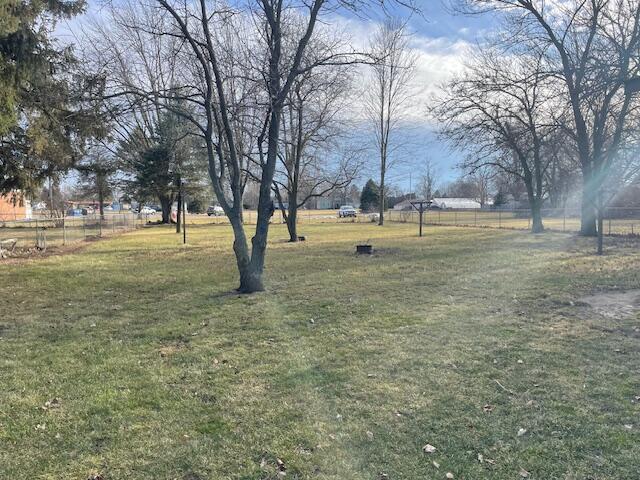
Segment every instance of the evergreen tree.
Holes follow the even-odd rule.
[[[102,130],[96,110],[86,100],[87,92],[100,87],[101,82],[81,78],[73,73],[75,60],[70,49],[59,46],[52,36],[57,20],[70,18],[82,12],[85,6],[84,0],[0,0],[0,193],[18,189],[32,193],[39,187],[45,178],[55,178],[69,169],[79,157],[86,138],[101,135]]]
[[[380,197],[379,188],[377,184],[370,178],[365,185],[361,194],[360,201],[360,208],[364,211],[370,211],[374,210],[379,207]]]
[[[128,185],[128,194],[141,201],[155,199],[161,203],[163,223],[169,223],[172,206],[178,195],[181,181],[185,181],[189,189],[199,189],[201,178],[206,177],[203,153],[199,149],[189,123],[181,116],[171,111],[162,111],[154,131],[149,134],[136,128],[120,146],[119,153],[123,170],[131,176]]]

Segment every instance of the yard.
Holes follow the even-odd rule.
[[[0,265],[0,479],[247,479],[364,479],[493,479],[637,479],[640,460],[640,316],[627,305],[615,305],[616,293],[640,288],[639,240],[607,239],[607,256],[593,257],[594,242],[555,232],[537,236],[518,231],[428,226],[425,238],[416,238],[416,224],[393,224],[382,228],[369,224],[303,224],[304,244],[289,244],[284,226],[273,225],[267,263],[268,292],[247,297],[230,293],[237,283],[229,227],[222,225],[190,225],[188,246],[168,227],[148,228],[94,242],[72,253],[33,260],[11,260]],[[370,257],[356,257],[353,246],[369,239],[378,252]]]

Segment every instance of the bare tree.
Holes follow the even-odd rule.
[[[357,175],[361,164],[359,150],[353,147],[344,131],[347,125],[340,115],[348,104],[348,96],[351,92],[351,72],[347,67],[338,65],[327,68],[306,71],[295,80],[283,110],[281,145],[278,155],[280,162],[274,178],[274,192],[278,201],[289,232],[291,242],[298,241],[297,226],[297,210],[312,198],[324,196],[349,185]]]
[[[431,159],[427,159],[424,164],[418,185],[418,193],[426,200],[431,200],[437,187],[439,172],[433,163]]]
[[[532,216],[532,232],[543,232],[541,208],[545,194],[544,181],[551,161],[542,154],[547,136],[555,129],[550,109],[554,101],[549,85],[552,80],[545,70],[542,56],[528,54],[522,51],[506,57],[494,49],[482,50],[468,65],[465,72],[451,81],[446,92],[433,110],[437,117],[442,123],[441,134],[452,142],[454,146],[467,151],[472,148],[461,166],[472,175],[480,174],[485,184],[487,167],[496,168],[522,180],[526,188]]]
[[[376,148],[378,149],[380,165],[380,185],[379,226],[384,224],[386,189],[385,181],[387,172],[391,165],[390,154],[392,150],[393,134],[399,127],[406,116],[410,91],[410,84],[415,70],[416,58],[409,47],[409,35],[405,24],[397,19],[387,19],[376,30],[371,41],[371,50],[377,61],[372,67],[371,84],[366,97],[366,113],[374,129]]]
[[[191,119],[202,133],[208,154],[210,175],[215,193],[234,230],[234,250],[240,277],[239,292],[248,293],[264,290],[263,274],[270,218],[273,210],[271,192],[279,155],[283,114],[294,84],[300,76],[321,66],[344,63],[352,52],[332,51],[326,56],[311,57],[308,49],[321,13],[332,11],[342,3],[325,0],[314,0],[307,2],[276,0],[261,0],[250,5],[250,22],[246,22],[246,12],[220,4],[210,4],[205,0],[201,0],[193,5],[177,0],[157,0],[157,4],[171,17],[175,29],[158,34],[170,34],[179,38],[188,50],[198,83],[181,89],[182,94],[200,106],[200,115]],[[261,127],[255,143],[257,147],[255,163],[259,165],[259,196],[255,232],[249,248],[242,218],[243,172],[241,142],[233,123],[244,125],[242,102],[239,95],[229,84],[234,81],[260,86],[257,94],[252,96],[257,105],[263,107],[263,115],[258,123]],[[246,62],[245,75],[238,77],[230,66],[238,58]],[[227,32],[232,41],[227,41],[219,32]],[[352,8],[355,4],[345,3]]]
[[[637,107],[625,90],[626,81],[638,74],[640,65],[637,61],[640,45],[640,3],[633,0],[572,0],[552,3],[542,0],[462,0],[463,8],[474,13],[488,11],[505,13],[507,21],[506,42],[512,45],[518,44],[543,55],[549,72],[554,75],[562,95],[557,101],[559,105],[566,103],[570,112],[569,121],[563,126],[568,137],[575,144],[582,175],[582,203],[581,234],[591,236],[596,234],[596,209],[600,189],[616,166],[628,132],[631,117],[635,116]]]

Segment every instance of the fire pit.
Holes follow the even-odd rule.
[[[368,244],[361,244],[363,245],[358,245],[356,246],[356,250],[357,254],[369,254],[369,255],[373,253],[373,249],[372,245]]]

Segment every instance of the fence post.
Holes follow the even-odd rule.
[[[38,232],[38,220],[36,217],[36,223],[35,221],[36,226],[35,235],[35,243],[36,249],[39,245]]]
[[[99,225],[99,237],[102,238],[102,217],[100,216],[98,217]]]
[[[476,208],[474,211],[474,226],[477,227],[477,212],[478,212]]]
[[[63,216],[62,220],[63,236],[63,246],[67,244],[66,231],[66,216]]]
[[[458,210],[454,211],[454,225],[457,226],[458,224],[457,215],[457,211]]]
[[[83,234],[85,241],[86,239],[86,217],[83,216]]]
[[[498,228],[501,228],[501,211],[497,212],[499,213],[499,224]]]

